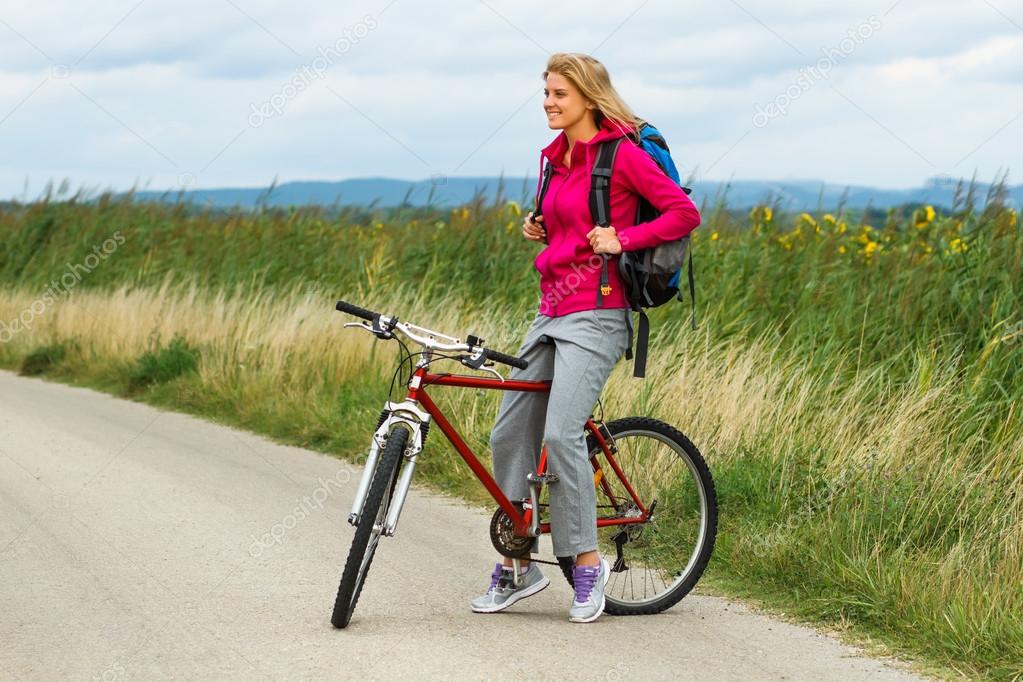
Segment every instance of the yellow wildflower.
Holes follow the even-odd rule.
[[[840,254],[845,254],[847,250],[845,246],[844,245],[840,245],[838,250]]]
[[[513,200],[509,200],[506,205],[509,210],[517,216],[521,216],[522,214],[521,206],[517,202]]]
[[[714,241],[718,240],[719,236],[719,232],[713,232],[710,238],[713,242]]]
[[[772,222],[773,217],[773,212],[771,208],[767,206],[756,206],[750,210],[750,219],[755,226]]]
[[[928,205],[920,209],[917,209],[914,213],[914,218],[915,226],[919,229],[923,229],[933,222],[936,216],[936,212],[933,206]]]
[[[968,249],[968,245],[959,238],[956,238],[949,243],[949,249],[951,253],[963,253]]]
[[[873,241],[869,241],[865,244],[863,252],[866,256],[870,257],[879,248],[879,244]]]

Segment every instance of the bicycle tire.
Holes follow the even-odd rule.
[[[648,615],[662,612],[675,605],[691,591],[702,575],[712,555],[716,535],[718,514],[716,492],[710,470],[698,449],[682,432],[668,424],[648,417],[628,417],[606,423],[615,442],[623,442],[630,438],[651,438],[663,443],[667,441],[674,445],[673,449],[702,492],[704,515],[697,545],[690,553],[681,571],[675,575],[673,584],[662,593],[649,599],[629,600],[605,593],[605,612],[614,615]],[[558,557],[558,562],[567,581],[573,586],[572,573],[575,557]],[[587,446],[591,457],[600,455],[601,451],[591,433],[587,435]],[[655,508],[654,523],[660,518]],[[643,503],[649,505],[652,500],[644,499]],[[620,450],[617,459],[623,463]],[[605,475],[614,476],[613,472],[607,471]],[[598,504],[602,494],[598,490]],[[642,500],[643,491],[637,491]]]
[[[409,436],[408,430],[396,425],[389,433],[381,452],[343,571],[331,619],[332,626],[339,629],[347,627],[351,619],[371,564],[382,531],[382,527],[396,483]]]

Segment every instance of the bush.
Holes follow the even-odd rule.
[[[181,335],[177,335],[164,347],[157,346],[152,350],[146,352],[137,359],[129,377],[129,390],[137,390],[168,382],[180,376],[197,371],[200,354],[199,350],[193,347]]]
[[[19,370],[20,374],[24,376],[35,376],[45,374],[65,359],[68,350],[66,342],[60,342],[39,347],[30,352],[23,360]]]

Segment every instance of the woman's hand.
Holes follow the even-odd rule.
[[[613,226],[605,227],[596,226],[586,235],[594,252],[600,254],[605,254],[616,255],[622,253],[622,246],[618,238],[615,228]]]
[[[534,213],[530,212],[524,219],[523,224],[523,235],[530,240],[543,243],[547,243],[547,237],[545,228],[542,223],[543,219],[542,215],[538,216],[534,222],[533,217]]]

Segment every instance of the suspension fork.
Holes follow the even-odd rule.
[[[364,470],[359,483],[348,519],[349,523],[355,527],[359,524],[366,497],[373,478],[376,473],[380,450],[384,445],[389,433],[395,425],[402,424],[410,430],[409,443],[403,456],[407,460],[395,485],[382,531],[384,535],[390,536],[394,534],[400,515],[408,494],[419,454],[422,450],[429,427],[431,416],[411,400],[406,400],[400,403],[386,402],[378,426],[374,433]]]

